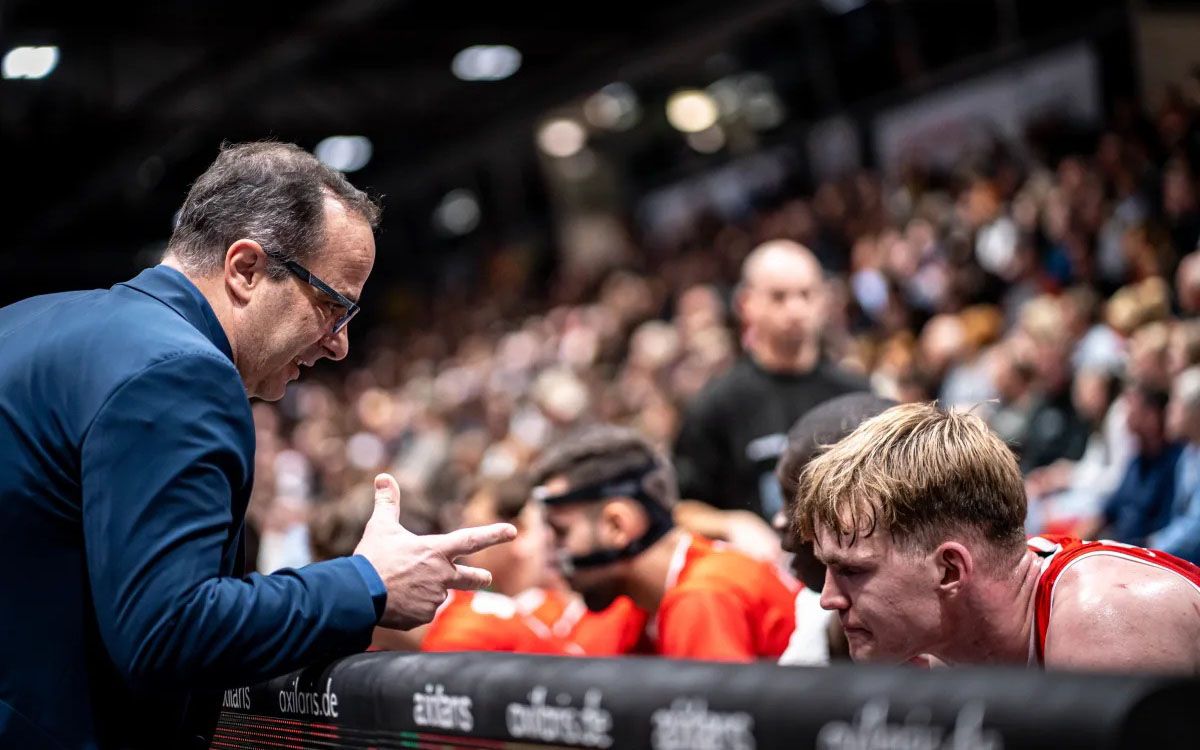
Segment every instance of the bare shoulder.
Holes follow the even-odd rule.
[[[1159,616],[1181,615],[1200,622],[1200,589],[1185,577],[1171,570],[1129,557],[1111,554],[1094,554],[1080,559],[1065,570],[1055,589],[1055,603],[1073,601],[1084,607],[1102,605],[1122,605],[1135,607],[1134,614],[1142,617],[1152,614]]]
[[[1179,671],[1197,673],[1200,668],[1200,591],[1188,580],[1169,570],[1119,555],[1091,555],[1070,566],[1062,575],[1055,588],[1045,652],[1046,666],[1055,667],[1128,671]]]

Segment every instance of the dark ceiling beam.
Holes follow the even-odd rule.
[[[680,19],[674,29],[658,35],[649,47],[627,47],[610,54],[595,55],[577,69],[555,71],[553,78],[533,87],[536,93],[522,99],[520,106],[488,123],[488,127],[467,138],[427,150],[415,161],[397,165],[382,174],[379,181],[387,184],[393,198],[405,198],[421,192],[439,175],[461,173],[490,155],[510,153],[515,142],[531,140],[536,121],[548,112],[616,80],[626,81],[634,86],[679,61],[713,52],[736,36],[795,10],[796,0],[752,0],[744,2],[722,4],[717,12],[704,14],[697,13],[687,19]]]
[[[204,139],[216,123],[233,115],[242,98],[252,94],[256,87],[266,86],[287,72],[315,58],[330,45],[364,28],[396,4],[395,0],[336,0],[322,6],[310,17],[297,24],[303,33],[287,32],[259,47],[244,47],[215,59],[210,57],[201,68],[162,85],[139,101],[127,118],[131,128],[139,125],[138,113],[189,97],[200,103],[192,122],[176,130],[165,140],[159,140],[150,132],[132,136],[132,143],[106,160],[72,190],[67,191],[30,222],[26,239],[35,245],[45,241],[76,221],[92,206],[103,203],[119,191],[138,184],[138,173],[147,163],[155,162],[155,171],[164,172],[205,146]],[[322,29],[320,34],[312,34],[312,28]]]

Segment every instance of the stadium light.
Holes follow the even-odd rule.
[[[480,224],[481,210],[477,197],[470,191],[465,189],[456,189],[446,194],[436,209],[434,215],[435,224],[441,229],[454,236],[462,236],[470,233]]]
[[[640,107],[635,91],[627,84],[619,82],[606,85],[586,100],[583,106],[585,118],[593,126],[610,130],[627,130],[637,122],[640,116]]]
[[[331,136],[319,142],[314,150],[314,155],[322,162],[334,169],[347,173],[356,171],[363,168],[369,162],[373,152],[373,146],[370,140],[363,136]]]
[[[56,68],[60,57],[59,48],[55,46],[20,46],[12,49],[5,55],[1,64],[3,79],[40,79],[49,75]]]
[[[566,118],[558,118],[547,122],[539,130],[537,137],[538,145],[544,153],[557,158],[568,158],[578,153],[585,146],[587,135],[585,129],[577,121]]]
[[[704,91],[693,89],[678,91],[671,95],[666,106],[668,120],[673,127],[684,133],[699,133],[713,126],[717,121],[719,113],[718,105],[711,95]]]
[[[687,134],[686,139],[687,143],[695,150],[701,153],[710,154],[719,151],[726,144],[726,136],[720,125],[714,125],[704,130]]]
[[[521,66],[522,56],[518,50],[508,45],[474,45],[462,50],[454,56],[451,66],[452,71],[457,78],[466,81],[497,81],[505,79],[516,73]]]

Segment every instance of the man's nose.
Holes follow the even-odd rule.
[[[323,352],[323,356],[335,361],[339,361],[345,358],[348,354],[349,347],[348,336],[348,326],[335,334],[327,334],[321,341]]]
[[[820,605],[823,609],[830,610],[839,611],[847,609],[849,605],[848,598],[842,593],[834,579],[832,571],[827,570],[820,598]]]

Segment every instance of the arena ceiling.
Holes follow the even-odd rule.
[[[666,86],[711,81],[714,56],[740,38],[739,58],[763,65],[782,58],[803,81],[800,108],[816,112],[840,104],[855,85],[883,89],[901,81],[891,48],[869,40],[906,24],[916,30],[930,30],[927,58],[1004,33],[1004,7],[1019,8],[1027,20],[1045,0],[749,0],[711,0],[550,4],[368,0],[293,0],[285,4],[229,0],[163,0],[88,4],[46,0],[0,0],[0,46],[56,45],[61,58],[53,74],[43,80],[0,80],[0,134],[10,186],[0,210],[6,231],[0,258],[0,304],[29,293],[125,277],[138,250],[161,243],[188,184],[211,160],[221,142],[273,137],[310,147],[331,134],[363,134],[374,143],[374,157],[353,181],[400,200],[447,188],[448,176],[478,168],[480,160],[533,162],[533,126],[546,111],[618,79]],[[521,50],[521,70],[506,80],[482,83],[457,80],[449,67],[456,52],[470,45],[502,43]],[[860,51],[846,45],[847,33],[868,40]],[[1051,6],[1089,5],[1089,0],[1065,1]]]
[[[274,136],[312,145],[326,135],[357,132],[374,136],[376,161],[413,171],[453,156],[445,150],[530,117],[591,85],[602,85],[637,53],[676,37],[681,41],[719,18],[721,2],[643,2],[634,25],[619,4],[559,6],[557,13],[515,16],[511,4],[400,2],[385,0],[355,0],[254,3],[241,0],[185,0],[79,5],[33,0],[6,4],[0,16],[0,34],[6,44],[56,44],[61,50],[61,64],[43,81],[4,81],[0,131],[9,152],[7,171],[32,179],[21,212],[31,239],[48,239],[111,199],[172,189],[159,180],[209,160],[220,140]],[[523,56],[520,74],[501,82],[472,83],[456,80],[449,67],[455,52],[471,44],[501,42],[517,47]]]

